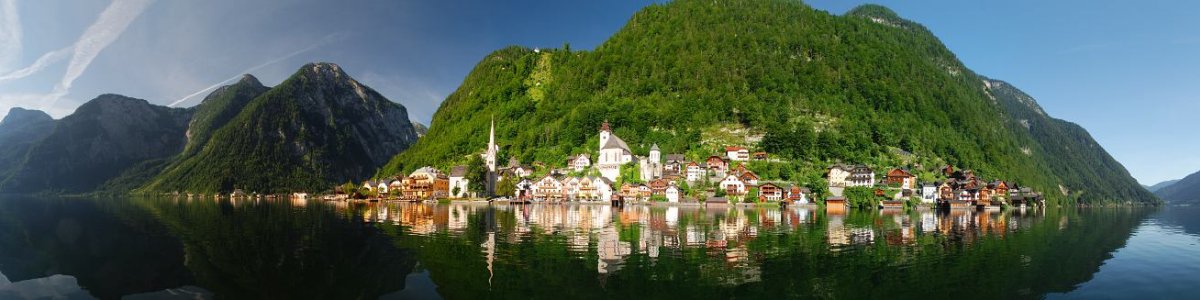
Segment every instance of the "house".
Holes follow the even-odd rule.
[[[864,165],[856,165],[850,170],[850,174],[847,180],[847,187],[873,187],[875,184],[875,174],[872,169]]]
[[[786,199],[794,203],[810,203],[808,195],[811,194],[811,190],[805,187],[795,186],[797,185],[791,185],[786,191]]]
[[[666,189],[670,186],[670,182],[667,180],[659,178],[661,179],[657,179],[651,180],[648,184],[649,188],[651,189],[652,195],[665,195]]]
[[[684,155],[682,154],[669,154],[665,156],[665,160],[668,164],[672,162],[681,164],[686,164],[686,159]]]
[[[620,187],[619,195],[623,200],[630,201],[640,198],[640,192],[637,185],[628,183],[623,183]]]
[[[749,161],[750,155],[749,150],[745,148],[737,146],[730,146],[725,148],[726,152],[726,157],[731,161]]]
[[[533,182],[527,179],[523,179],[515,185],[514,193],[513,198],[519,200],[532,200],[535,188]]]
[[[661,178],[663,174],[663,164],[661,156],[661,152],[657,144],[653,144],[650,149],[648,157],[638,157],[636,160],[638,163],[640,175],[642,181],[649,181],[656,178]]]
[[[577,201],[590,201],[599,199],[598,191],[595,185],[595,177],[589,177],[583,177],[578,179],[576,184],[575,193],[571,199]]]
[[[770,183],[765,183],[759,186],[759,198],[760,202],[766,201],[767,202],[775,202],[780,201],[784,199],[784,190],[776,184]]]
[[[582,171],[586,169],[591,166],[591,161],[587,154],[579,154],[572,159],[568,162],[568,166],[572,168],[576,172]]]
[[[953,166],[950,165],[946,165],[941,168],[940,169],[944,176],[945,176],[949,178],[954,177],[955,173],[955,170]]]
[[[638,198],[643,201],[649,200],[649,199],[653,194],[653,192],[650,187],[644,184],[639,184],[637,187],[638,194]]]
[[[469,180],[465,177],[467,172],[467,166],[452,166],[449,177],[448,177],[450,189],[450,198],[464,198],[469,196]]]
[[[848,186],[848,179],[850,176],[852,168],[842,164],[838,164],[829,167],[826,177],[828,183],[830,187],[844,187]]]
[[[704,178],[706,170],[698,164],[694,162],[689,162],[685,167],[686,181],[693,183],[698,182]]]
[[[938,185],[931,183],[923,183],[920,187],[920,191],[921,201],[924,203],[932,203],[936,202],[938,194]]]
[[[825,201],[827,212],[836,213],[845,213],[847,206],[847,201],[845,197],[835,196],[830,196],[825,199]]]
[[[957,200],[955,192],[955,187],[954,180],[952,179],[944,182],[938,186],[938,200],[944,201]]]
[[[389,193],[389,188],[388,181],[384,179],[382,179],[377,182],[376,190],[378,195],[385,195]]]
[[[712,155],[708,157],[705,161],[707,168],[712,171],[719,176],[724,176],[725,172],[728,168],[728,164],[725,159],[719,156]]]
[[[566,177],[560,181],[562,188],[562,192],[564,200],[575,201],[579,191],[579,183],[580,179],[577,177]]]
[[[727,195],[744,195],[746,192],[746,184],[738,176],[732,175],[728,175],[719,183],[720,188],[724,189]]]
[[[368,190],[370,191],[374,191],[377,187],[377,182],[379,181],[373,180],[368,180],[364,182],[363,187],[363,188]]]
[[[742,173],[739,177],[744,183],[752,186],[757,185],[758,185],[759,180],[759,176],[751,171],[744,171],[746,172]]]
[[[603,201],[611,199],[614,193],[613,185],[612,181],[604,177],[594,177],[592,182],[596,189],[596,200],[600,200]]]
[[[388,185],[389,187],[389,193],[396,193],[403,190],[403,181],[398,179],[391,179]]]
[[[511,174],[517,178],[526,178],[533,175],[534,171],[533,168],[529,166],[518,166],[510,169]]]
[[[901,189],[914,189],[915,185],[916,177],[907,170],[897,168],[891,170],[887,173],[886,180],[888,185],[899,185]]]
[[[596,167],[600,172],[602,176],[613,181],[617,180],[620,174],[620,166],[633,161],[633,155],[628,146],[624,141],[614,134],[613,135],[607,120],[602,123],[599,134],[599,155],[596,163]]]
[[[667,161],[663,166],[662,177],[675,176],[679,176],[682,172],[683,166],[684,165],[677,161]]]
[[[764,161],[768,159],[768,157],[767,152],[754,152],[752,156],[754,160],[759,161]]]
[[[664,192],[665,196],[669,202],[675,203],[680,202],[682,191],[678,187],[674,185],[670,185]]]
[[[1009,188],[1007,183],[1003,181],[998,180],[989,184],[989,186],[993,191],[993,200],[999,201],[1003,202],[1007,200],[1007,196],[1009,195]]]
[[[447,176],[439,170],[427,166],[416,170],[409,175],[405,180],[403,187],[403,198],[410,200],[430,200],[434,199],[445,198],[449,196],[449,181]]]
[[[551,202],[560,202],[564,200],[563,187],[561,181],[550,175],[546,175],[534,183],[533,199],[535,200]]]

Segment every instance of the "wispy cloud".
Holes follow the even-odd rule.
[[[69,55],[75,46],[69,46],[65,48],[49,52],[40,57],[30,66],[1,75],[0,76],[0,83],[7,81],[19,79],[35,74],[51,64],[63,60]]]
[[[175,107],[193,98],[230,82],[240,77],[244,74],[248,74],[260,69],[291,58],[303,53],[310,51],[343,38],[346,35],[342,33],[333,33],[322,38],[315,43],[308,46],[283,55],[260,64],[246,69],[230,77],[215,83],[205,88],[185,96],[169,104],[168,107]]]
[[[23,47],[22,40],[22,30],[19,16],[17,12],[15,0],[0,0],[0,71],[8,71],[12,66],[21,56]]]
[[[154,0],[116,0],[101,13],[96,22],[87,28],[79,40],[74,44],[72,56],[65,73],[62,79],[49,95],[58,95],[49,99],[47,106],[54,106],[70,89],[75,80],[83,74],[94,59],[98,56],[100,52],[114,42],[139,15],[151,4]]]

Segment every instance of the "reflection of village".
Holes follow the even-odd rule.
[[[487,261],[490,274],[496,259],[497,243],[515,244],[539,235],[564,236],[568,248],[582,258],[595,248],[597,272],[603,276],[618,272],[630,255],[644,255],[652,260],[664,255],[680,255],[686,249],[704,249],[710,258],[723,260],[725,270],[710,270],[729,275],[724,280],[731,284],[759,281],[759,267],[772,249],[751,250],[748,245],[759,237],[824,230],[824,245],[830,252],[853,251],[859,246],[881,243],[898,247],[915,246],[920,237],[944,236],[969,243],[985,236],[1005,237],[1009,232],[1031,227],[1039,214],[1034,210],[989,211],[885,210],[867,213],[876,215],[825,214],[814,207],[772,208],[739,208],[659,207],[639,206],[623,208],[603,205],[494,205],[464,203],[445,204],[389,203],[358,203],[338,202],[332,204],[342,209],[360,205],[363,221],[403,226],[410,235],[424,236],[443,233],[463,235],[471,222],[484,222],[471,226],[486,230],[486,239],[480,246],[480,254]]]

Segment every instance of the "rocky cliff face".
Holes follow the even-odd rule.
[[[164,158],[179,153],[185,142],[184,132],[192,111],[188,109],[175,109],[153,105],[144,100],[106,93],[81,106],[71,115],[60,120],[50,134],[29,149],[26,160],[0,184],[0,191],[17,193],[51,191],[74,193],[92,191],[106,181],[115,177],[128,168],[142,161]]]
[[[0,124],[0,181],[7,177],[17,167],[24,161],[29,148],[50,134],[54,127],[54,120],[47,114],[41,111],[18,108],[12,108],[8,114]]]
[[[372,89],[354,80],[337,65],[328,63],[307,64],[278,86],[271,88],[247,103],[237,114],[214,131],[210,139],[194,152],[185,152],[169,167],[143,187],[142,191],[226,192],[236,188],[262,192],[327,189],[332,184],[369,177],[380,166],[415,142],[417,136],[404,107],[388,100]]]

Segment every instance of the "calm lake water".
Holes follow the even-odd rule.
[[[603,205],[567,205],[391,204],[276,200],[72,199],[0,198],[0,298],[127,299],[267,298],[272,299],[474,299],[497,298],[585,299],[870,298],[1002,298],[1095,298],[1194,299],[1200,284],[1200,208],[1137,209],[1059,209],[994,212],[854,211],[839,216],[803,207],[784,208],[614,207]]]

